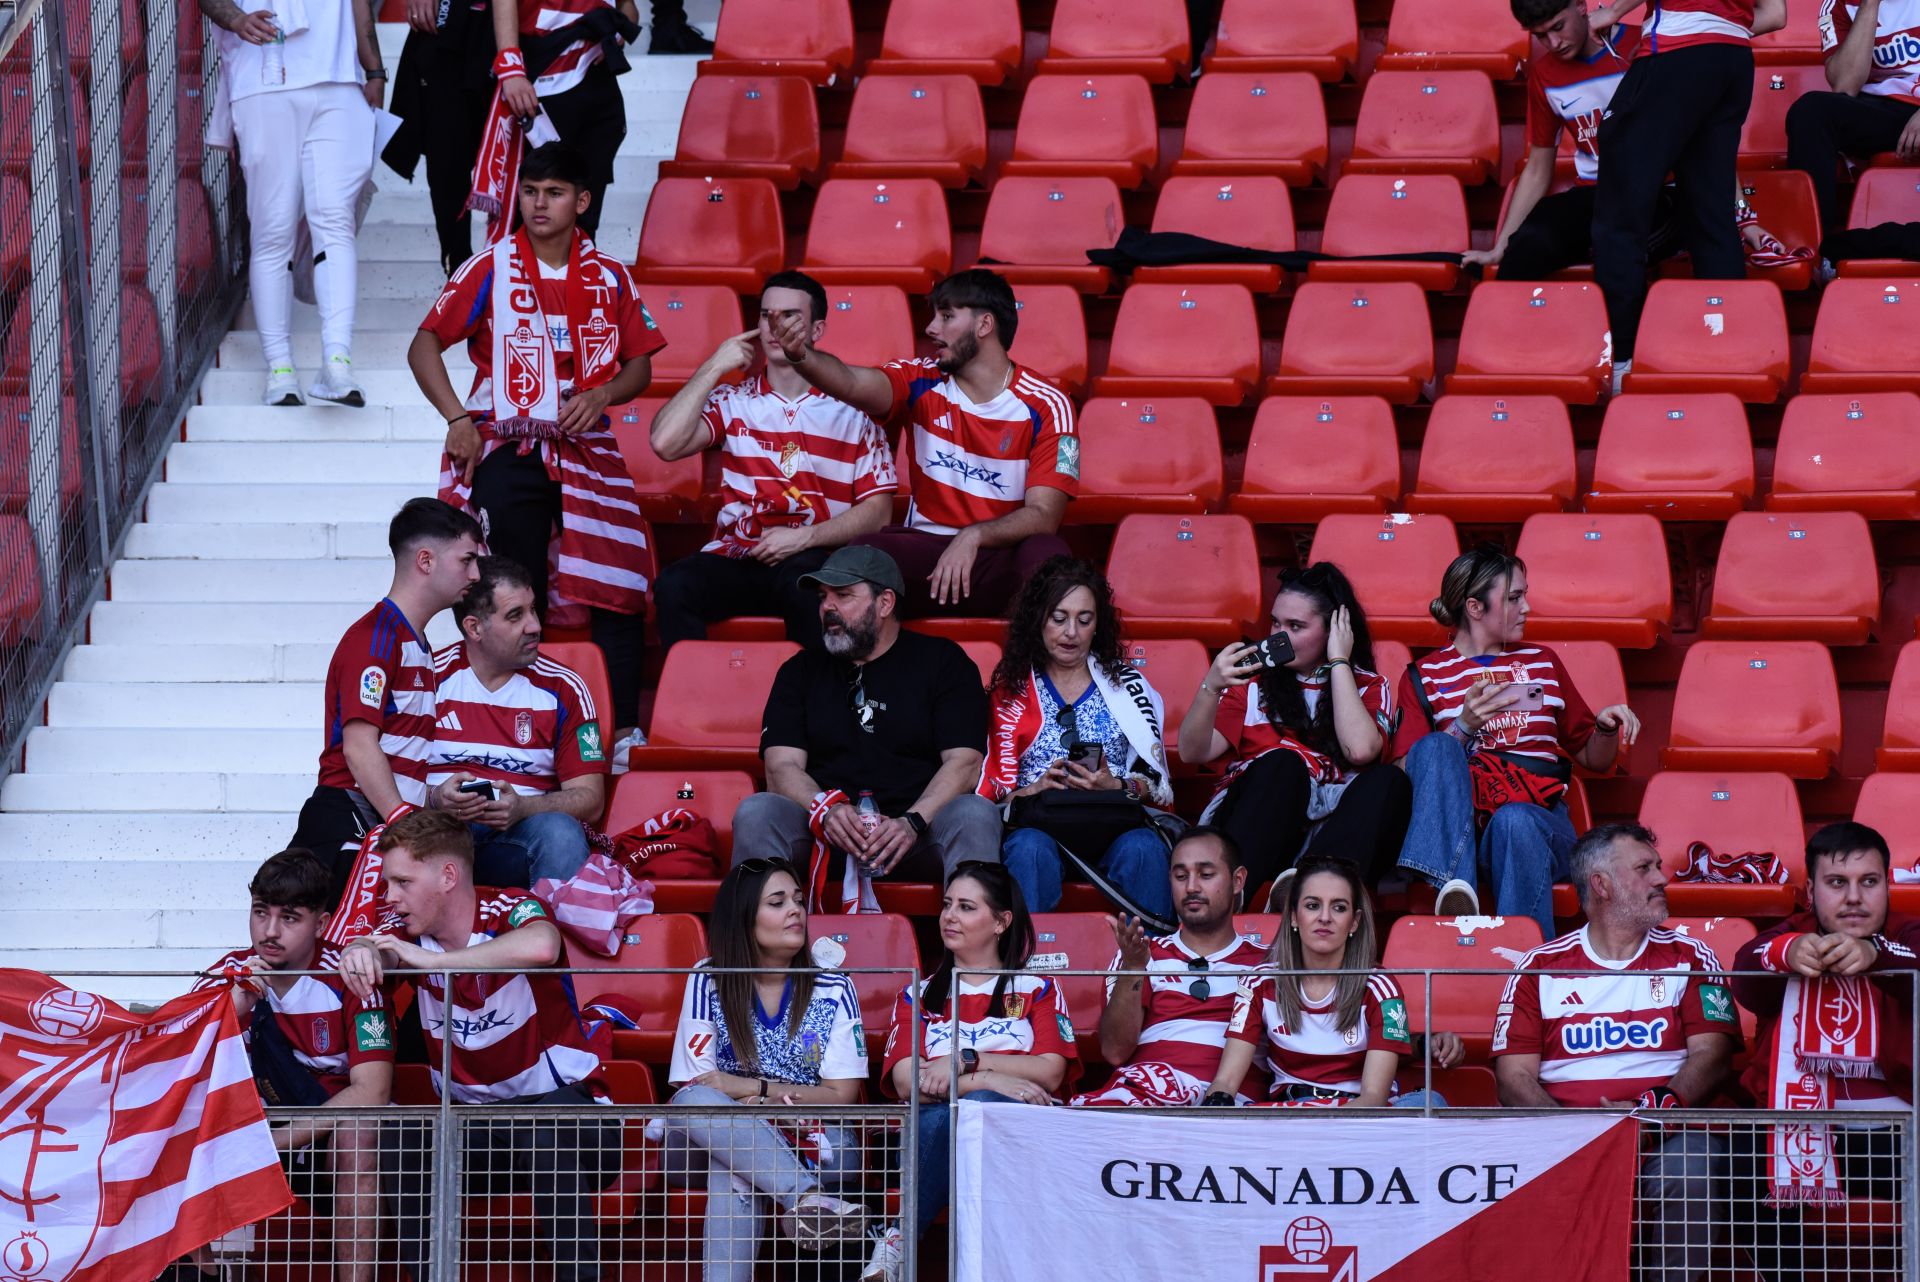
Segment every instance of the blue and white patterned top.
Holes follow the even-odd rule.
[[[1132,750],[1121,727],[1108,708],[1097,684],[1092,682],[1074,703],[1076,727],[1083,742],[1099,742],[1103,747],[1107,769],[1117,778],[1123,775],[1132,756]],[[1056,718],[1064,700],[1045,673],[1038,673],[1036,681],[1042,716],[1039,733],[1021,756],[1016,787],[1025,787],[1033,783],[1053,764],[1067,756],[1062,744],[1062,733]]]
[[[790,1039],[786,1030],[794,984],[789,978],[777,1012],[765,1012],[756,996],[752,1015],[759,1069],[752,1075],[796,1085],[817,1085],[823,1080],[864,1079],[868,1073],[866,1044],[858,996],[849,977],[829,971],[816,974],[811,1000],[798,1025],[798,1035]],[[677,1029],[669,1077],[675,1087],[713,1070],[746,1075],[732,1044],[713,978],[697,973],[689,978]]]

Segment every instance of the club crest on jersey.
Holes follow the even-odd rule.
[[[585,323],[578,338],[583,355],[582,369],[598,368],[614,361],[618,329],[610,323],[602,313],[596,311]]]
[[[516,744],[523,747],[531,743],[533,736],[533,719],[531,711],[521,711],[516,714],[514,722],[513,733]]]
[[[1017,1020],[1024,1018],[1027,1010],[1027,997],[1024,993],[1008,992],[1003,995],[1003,1003],[1008,1019]]]
[[[363,670],[359,682],[359,699],[363,705],[374,708],[380,708],[386,689],[386,675],[380,667],[371,665]]]
[[[1649,978],[1649,991],[1653,1003],[1657,1005],[1664,1005],[1667,999],[1666,976],[1655,975]]]
[[[507,399],[515,407],[523,411],[539,403],[545,396],[546,339],[529,325],[523,317],[518,328],[507,336],[505,344],[508,357],[508,368],[505,373]]]
[[[331,1051],[331,1038],[327,1019],[323,1016],[314,1016],[310,1022],[310,1036],[315,1053],[325,1055]]]
[[[778,464],[779,469],[783,476],[789,479],[793,478],[798,469],[798,458],[800,451],[798,443],[789,441],[782,448]]]

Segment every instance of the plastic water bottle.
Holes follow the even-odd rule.
[[[883,819],[871,790],[863,790],[859,795],[857,806],[858,821],[863,831],[870,833],[879,827]]]
[[[275,35],[262,48],[261,83],[268,86],[280,86],[285,84],[287,78],[285,60],[285,37],[276,24]]]

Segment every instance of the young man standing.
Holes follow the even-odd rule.
[[[935,315],[925,330],[937,349],[933,360],[903,359],[879,368],[852,367],[813,346],[809,323],[797,313],[779,318],[771,333],[793,368],[822,391],[888,425],[906,428],[911,496],[905,523],[859,540],[886,552],[899,565],[910,590],[903,602],[905,617],[942,613],[999,615],[1042,562],[1070,551],[1057,533],[1068,503],[1078,491],[1081,447],[1070,399],[1038,374],[1014,363],[1008,354],[1019,318],[1011,286],[992,271],[975,267],[939,281],[929,297]]]
[[[312,851],[331,872],[336,904],[364,836],[403,804],[425,806],[428,750],[434,733],[434,672],[424,630],[432,617],[458,600],[477,576],[481,530],[474,518],[436,498],[409,499],[389,524],[389,544],[396,566],[387,597],[349,628],[336,647],[325,679],[323,724],[326,730],[317,786],[302,808],[291,845]]]
[[[607,407],[639,396],[650,380],[650,355],[665,345],[625,266],[597,250],[575,224],[592,205],[584,160],[573,148],[552,143],[528,153],[518,185],[522,228],[464,264],[450,280],[412,341],[408,361],[422,392],[448,422],[440,495],[475,511],[485,526],[488,551],[520,564],[532,579],[537,613],[548,626],[585,621],[608,666],[614,724],[624,728],[637,724],[640,658],[652,556],[634,488],[606,416]],[[441,352],[464,338],[474,367],[474,382],[464,402],[449,381]]]
[[[195,985],[196,990],[217,987],[237,977],[232,996],[263,1103],[284,1107],[375,1108],[390,1101],[394,1059],[392,1018],[382,990],[376,986],[359,995],[348,994],[338,976],[339,949],[321,941],[332,907],[328,869],[308,851],[290,848],[266,859],[251,882],[250,948],[230,951]],[[376,1255],[379,1206],[377,1127],[361,1123],[304,1121],[273,1127],[274,1141],[294,1172],[305,1177],[296,1189],[305,1200],[315,1203],[323,1171],[330,1173],[336,1282],[371,1282]]]
[[[825,289],[805,273],[789,270],[769,277],[762,292],[759,327],[725,341],[655,416],[649,441],[659,458],[670,462],[718,446],[725,452],[721,478],[727,501],[717,516],[714,537],[699,551],[661,570],[654,609],[662,647],[705,636],[707,623],[740,615],[777,613],[785,619],[788,638],[806,645],[819,645],[817,594],[799,586],[800,577],[820,567],[833,549],[878,530],[890,520],[896,479],[892,454],[883,431],[865,413],[814,389],[771,338],[770,327],[788,314],[805,316],[809,343],[818,343],[827,332]],[[719,381],[736,370],[750,370],[764,353],[764,367],[737,385]]]

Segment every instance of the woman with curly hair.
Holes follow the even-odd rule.
[[[1161,732],[1162,697],[1121,656],[1120,622],[1108,583],[1092,564],[1060,555],[1042,564],[1013,605],[1002,659],[991,681],[992,718],[980,794],[1009,808],[1002,856],[1033,912],[1054,910],[1062,896],[1063,862],[1058,839],[1036,826],[1019,826],[1023,799],[1059,790],[1108,790],[1153,807],[1170,808],[1173,800]],[[1171,916],[1167,844],[1155,827],[1143,823],[1116,836],[1101,850],[1075,850],[1134,905],[1164,919]]]

